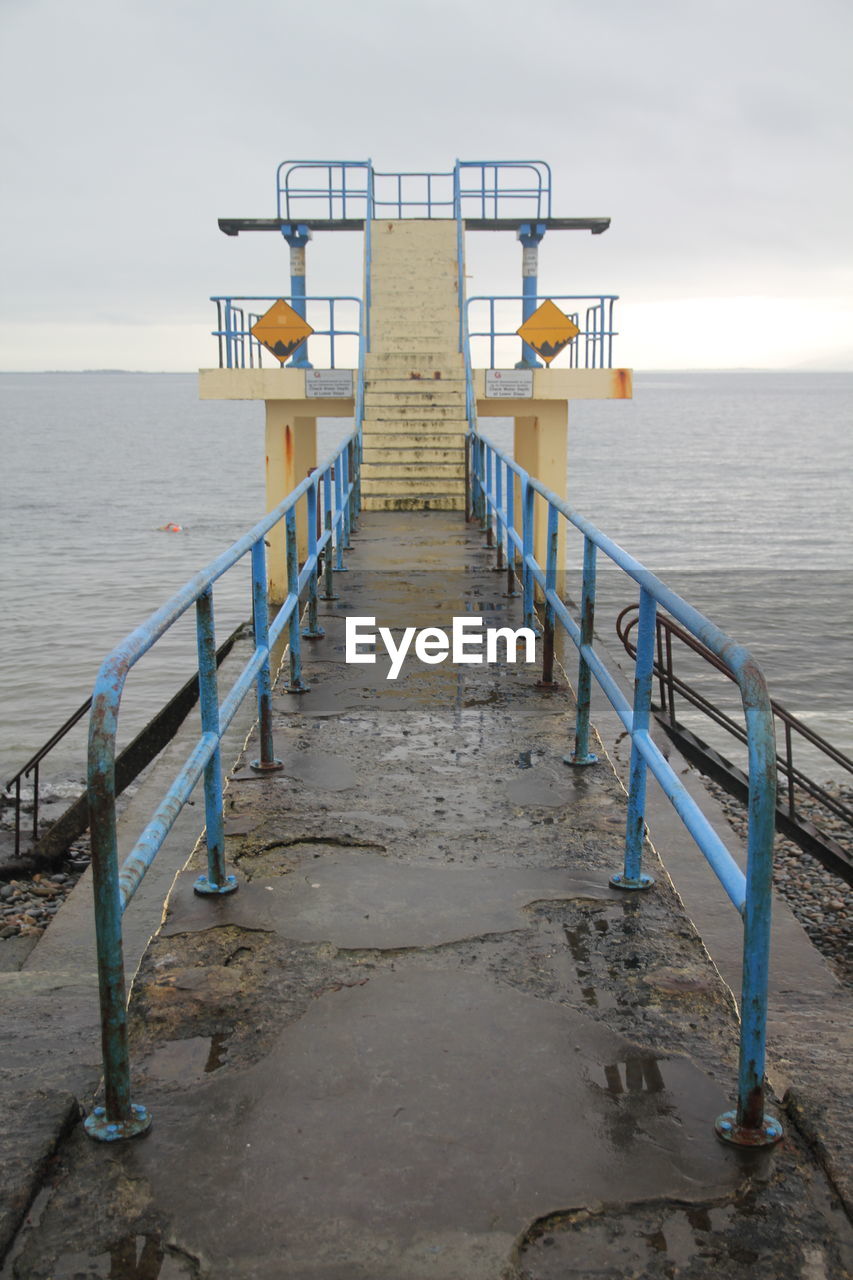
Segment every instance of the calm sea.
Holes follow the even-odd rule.
[[[569,485],[571,502],[734,637],[748,644],[764,667],[775,698],[847,752],[853,754],[853,374],[705,372],[637,374],[633,402],[579,402],[571,407]],[[261,516],[264,502],[263,406],[255,403],[199,403],[195,375],[101,374],[0,374],[0,437],[4,469],[0,499],[0,707],[0,780],[10,775],[88,695],[99,661],[116,642]],[[187,619],[156,659],[144,658],[129,682],[121,720],[126,741],[192,671],[193,623]],[[218,635],[223,639],[249,612],[248,572],[221,585],[216,597]],[[78,733],[59,748],[46,772],[73,790],[82,775],[85,734]],[[633,595],[603,574],[604,616]],[[325,423],[320,448],[327,452],[345,429],[345,423]],[[510,439],[507,425],[491,419],[484,429],[500,442]],[[160,531],[169,521],[183,526],[181,534]]]

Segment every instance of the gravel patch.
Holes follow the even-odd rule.
[[[4,944],[9,940],[17,938],[30,939],[36,944],[89,864],[90,860],[89,840],[87,835],[75,841],[55,869],[26,876],[18,875],[0,882],[0,968],[18,968],[21,964],[7,964],[3,954]],[[22,964],[25,957],[21,951],[15,951]]]

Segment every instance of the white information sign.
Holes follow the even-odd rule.
[[[314,369],[305,371],[305,392],[307,398],[353,398],[353,370],[324,370]]]
[[[529,370],[486,370],[485,383],[485,393],[487,398],[505,398],[524,399],[533,397],[533,369]]]

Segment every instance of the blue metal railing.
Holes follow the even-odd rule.
[[[482,219],[496,219],[502,216],[522,215],[533,220],[551,217],[551,168],[545,161],[456,161],[455,167],[456,183],[455,199],[458,216],[478,217]],[[463,185],[463,176],[470,181]]]
[[[520,570],[525,625],[534,626],[534,596],[537,589],[544,604],[543,683],[553,682],[555,625],[559,623],[579,651],[574,753],[566,762],[581,766],[596,762],[589,749],[591,680],[595,678],[630,735],[632,744],[624,867],[610,879],[615,888],[640,891],[654,883],[642,870],[647,771],[657,779],[744,921],[740,1051],[737,1108],[716,1119],[718,1135],[740,1145],[766,1145],[781,1138],[781,1124],[764,1113],[764,1080],[776,771],[772,709],[764,678],[752,657],[624,550],[478,433],[472,416],[472,430],[468,438],[469,512],[480,521],[490,544],[497,546],[500,567],[506,560],[509,593],[514,593],[515,571]],[[651,738],[649,724],[657,606],[661,606],[720,659],[741,689],[749,756],[749,825],[746,875],[742,871]],[[640,599],[633,702],[632,706],[593,646],[597,555],[599,551],[640,586]],[[579,621],[574,620],[557,589],[561,524],[583,535],[583,571]],[[533,551],[537,500],[547,509],[546,565],[540,565]]]
[[[124,911],[199,779],[204,779],[208,871],[195,882],[196,893],[215,896],[235,891],[238,884],[225,867],[220,742],[251,686],[256,685],[261,756],[251,766],[261,772],[280,769],[273,747],[270,653],[287,628],[291,689],[301,689],[301,635],[311,639],[323,635],[317,621],[318,598],[334,599],[334,571],[343,568],[342,555],[360,509],[360,443],[356,431],[333,456],[298,485],[280,505],[184,587],[113,650],[102,663],[94,688],[89,737],[88,784],[105,1092],[105,1104],[86,1117],[85,1126],[92,1137],[108,1141],[144,1132],[151,1123],[146,1107],[131,1102],[121,919]],[[202,732],[177,776],[123,864],[119,868],[116,829],[115,754],[120,705],[129,671],[191,606],[195,605]],[[254,651],[224,700],[218,700],[213,584],[247,556],[251,557]],[[266,536],[284,522],[288,595],[270,622],[266,564]],[[302,503],[307,527],[307,554],[300,569],[295,516]],[[300,633],[301,611],[307,600],[307,627]],[[319,598],[321,554],[323,558],[323,595]]]
[[[308,217],[339,220],[364,218],[370,203],[372,166],[370,161],[339,161],[287,160],[278,164],[276,176],[277,198],[277,216],[284,221],[301,221]]]
[[[278,165],[276,179],[277,215],[284,221],[370,219],[377,217],[448,218],[465,216],[486,219],[516,216],[538,219],[551,217],[551,171],[547,162],[536,160],[510,161],[456,161],[452,172],[381,172],[374,170],[371,161],[325,161],[287,160]]]
[[[309,340],[314,347],[325,338],[321,351],[323,358],[322,367],[335,368],[341,365],[341,339],[353,339],[343,354],[343,367],[353,368],[357,346],[364,328],[361,299],[345,296],[334,297],[316,296],[294,299],[287,295],[257,297],[217,295],[210,299],[216,304],[217,326],[211,333],[218,339],[219,368],[259,368],[269,366],[279,367],[279,361],[251,334],[252,327],[275,301],[282,300],[295,308],[298,302],[314,331]]]
[[[613,340],[616,333],[613,327],[613,307],[619,295],[538,295],[534,301],[537,306],[547,298],[559,305],[581,332],[566,347],[569,368],[611,368]],[[471,297],[467,303],[467,327],[469,348],[476,340],[478,352],[487,354],[487,360],[477,361],[477,367],[509,367],[514,361],[514,356],[507,354],[510,344],[503,340],[512,340],[512,345],[523,342],[516,333],[522,322],[522,306],[527,299],[520,295]],[[474,328],[470,312],[473,307],[486,310],[486,317]],[[498,327],[497,310],[513,316],[511,320],[501,320],[501,324],[509,327]],[[501,354],[497,349],[501,340]]]

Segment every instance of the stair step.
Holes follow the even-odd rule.
[[[427,389],[434,390],[447,387],[451,393],[460,392],[464,399],[466,384],[464,378],[435,378],[430,374],[423,374],[418,371],[411,371],[408,375],[395,377],[370,375],[365,377],[365,393],[381,393],[389,395],[406,394],[422,388],[425,394]]]
[[[397,351],[375,350],[366,353],[365,368],[367,373],[389,370],[402,369],[407,373],[409,369],[438,369],[443,372],[453,370],[464,377],[464,362],[456,344],[441,349],[431,348],[415,351],[402,346]]]
[[[416,496],[388,495],[375,495],[365,496],[363,505],[365,510],[370,511],[442,510],[464,511],[466,507],[465,493],[459,495],[431,494]]]
[[[366,411],[375,407],[384,406],[406,409],[415,409],[422,407],[430,412],[435,408],[453,407],[457,409],[465,406],[465,393],[462,384],[453,385],[438,381],[414,380],[406,384],[406,389],[395,391],[382,386],[365,389],[364,403]]]
[[[380,441],[374,448],[374,443],[366,443],[364,447],[364,466],[395,466],[399,463],[405,465],[412,465],[416,464],[437,469],[447,465],[464,467],[465,453],[463,437],[456,440],[450,448],[426,449],[406,437],[388,447],[387,440]]]
[[[467,434],[467,419],[463,417],[439,417],[433,419],[402,417],[372,417],[361,423],[365,439],[382,436],[407,435],[411,439],[422,439],[427,440],[441,436],[441,440]]]
[[[458,462],[439,463],[431,461],[406,460],[382,462],[377,461],[366,458],[362,465],[362,483],[376,480],[389,481],[409,479],[464,480],[464,461]]]
[[[362,479],[361,490],[363,497],[384,496],[409,496],[417,498],[430,494],[435,495],[464,496],[464,479],[423,476],[404,478]]]

